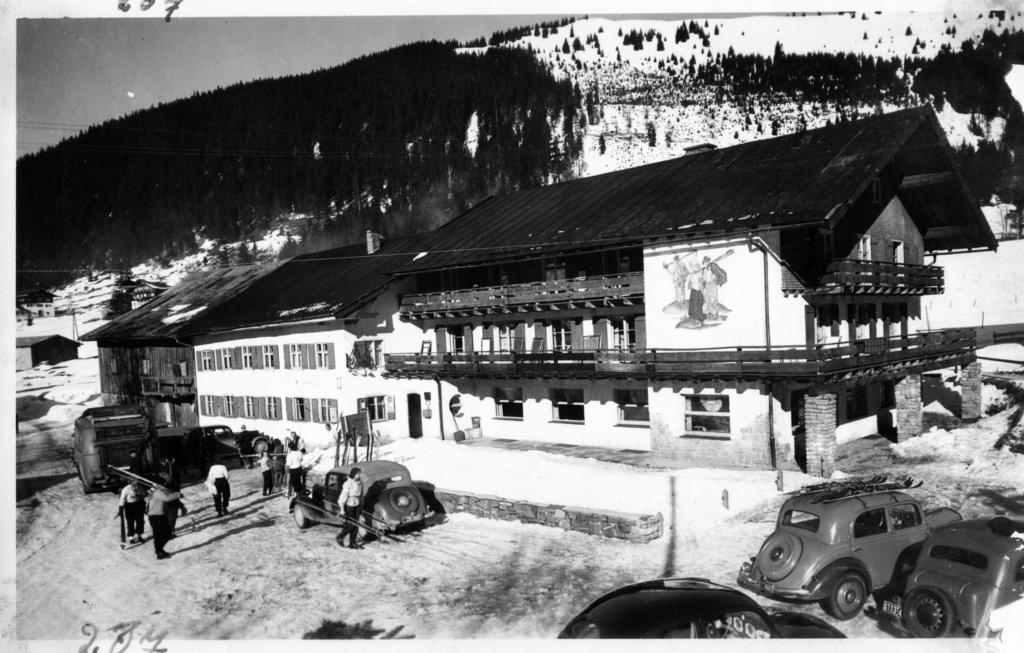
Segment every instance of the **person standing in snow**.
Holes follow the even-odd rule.
[[[273,472],[273,492],[283,491],[285,486],[285,471],[286,467],[285,458],[284,447],[280,439],[275,438],[273,443],[271,463]]]
[[[220,516],[228,512],[228,505],[230,498],[230,488],[227,469],[222,463],[212,464],[208,472],[206,483],[214,499],[214,503],[217,514]]]
[[[289,441],[289,451],[285,460],[288,473],[288,486],[287,497],[291,498],[294,492],[295,496],[301,495],[302,489],[302,476],[303,470],[302,465],[303,457],[303,453],[297,449],[297,445],[295,441]]]
[[[170,538],[170,530],[167,517],[169,509],[175,502],[180,500],[179,494],[160,487],[154,487],[151,492],[147,506],[147,514],[153,534],[154,549],[158,560],[166,559],[171,556],[163,549]]]
[[[363,496],[363,485],[361,479],[361,468],[353,467],[348,478],[343,485],[337,502],[342,506],[346,520],[338,537],[338,542],[343,545],[345,535],[349,536],[348,549],[359,549],[363,547],[355,542],[359,529],[358,525]]]
[[[144,534],[145,515],[146,511],[145,490],[138,482],[126,484],[121,490],[119,500],[119,510],[127,526],[128,543],[132,544],[140,542]]]
[[[166,513],[168,525],[168,534],[170,540],[177,536],[175,530],[178,517],[186,515],[188,511],[183,502],[183,496],[180,490],[180,484],[175,481],[169,481],[167,487],[175,492],[176,498],[168,502],[166,508]]]
[[[273,485],[273,473],[271,467],[269,452],[264,449],[259,460],[259,468],[262,474],[263,484],[262,496],[268,496],[271,494]]]

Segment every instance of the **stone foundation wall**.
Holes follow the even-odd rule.
[[[448,513],[466,512],[476,516],[491,519],[532,523],[600,536],[627,540],[631,542],[646,543],[661,536],[663,532],[663,518],[661,514],[647,515],[609,511],[598,512],[592,509],[514,501],[494,496],[469,494],[464,492],[455,492],[438,488],[433,491],[434,496]]]

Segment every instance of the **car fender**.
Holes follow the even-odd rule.
[[[847,572],[853,571],[861,575],[869,592],[871,588],[869,572],[861,562],[853,558],[842,558],[830,563],[824,568],[814,574],[807,586],[811,600],[818,600],[828,595],[832,588],[841,576]]]
[[[920,570],[912,575],[905,589],[904,598],[914,589],[929,589],[940,592],[950,599],[955,609],[960,628],[978,628],[982,623],[995,601],[995,588],[974,581],[952,577],[946,574],[925,570]]]

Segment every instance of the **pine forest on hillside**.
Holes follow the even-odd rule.
[[[283,214],[307,215],[300,239],[286,244],[281,257],[358,241],[367,227],[395,236],[433,229],[490,195],[569,179],[584,170],[585,137],[605,148],[601,122],[605,106],[675,107],[738,107],[736,130],[758,138],[855,118],[864,113],[927,102],[971,116],[970,131],[979,137],[977,145],[953,141],[954,155],[979,201],[997,195],[1009,203],[1024,204],[1024,114],[1004,79],[1011,66],[1024,64],[1024,31],[986,29],[978,38],[959,40],[952,26],[945,27],[948,42],[936,47],[914,33],[913,54],[903,57],[844,52],[787,52],[783,42],[761,54],[710,49],[720,25],[683,20],[669,32],[631,29],[583,31],[581,24],[566,19],[504,31],[470,43],[415,43],[302,75],[242,83],[148,109],[99,125],[58,145],[17,161],[17,263],[19,270],[57,268],[123,268],[151,258],[168,259],[194,250],[201,238],[242,241]],[[650,146],[672,134],[650,119],[645,124]],[[64,280],[18,275],[21,287]],[[624,51],[641,52],[649,67],[623,61]],[[1006,121],[997,139],[985,132],[992,120]],[[696,53],[686,57],[666,52],[681,43]],[[244,246],[235,259],[247,263]],[[544,38],[547,50],[533,49]]]

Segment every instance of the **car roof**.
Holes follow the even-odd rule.
[[[401,475],[407,478],[411,477],[409,471],[404,465],[388,460],[373,460],[343,465],[331,469],[328,473],[333,474],[340,474],[348,476],[353,467],[358,467],[362,472],[362,477],[365,482],[373,482],[385,478]]]
[[[1004,516],[998,516],[956,521],[937,528],[930,534],[928,540],[929,544],[950,544],[990,555],[1001,556],[1013,551],[1020,551],[1024,545],[1024,520],[1011,519]]]
[[[699,578],[671,578],[652,580],[620,587],[602,596],[590,604],[580,615],[598,626],[603,637],[631,637],[642,636],[656,629],[681,620],[686,616],[697,617],[719,614],[724,611],[751,610],[764,614],[757,603],[740,591]]]
[[[889,490],[878,492],[869,492],[832,499],[826,499],[820,494],[811,492],[797,495],[790,498],[784,503],[782,510],[796,509],[818,514],[825,512],[838,516],[846,514],[852,515],[861,513],[865,510],[904,503],[919,503],[912,495],[901,491]]]

